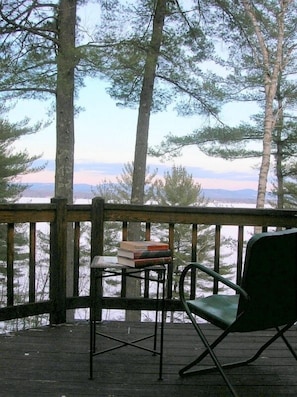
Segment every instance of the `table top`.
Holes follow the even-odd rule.
[[[117,258],[117,256],[95,256],[92,261],[91,266],[92,269],[104,269],[108,268],[117,269],[121,269],[140,270],[140,271],[147,270],[161,270],[165,268],[164,265],[153,265],[138,267],[133,267],[125,265],[118,263]]]

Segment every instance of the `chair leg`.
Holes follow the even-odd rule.
[[[285,332],[293,326],[294,322],[293,322],[289,324],[288,324],[281,329],[278,327],[276,327],[277,333],[272,337],[264,344],[259,348],[259,349],[253,356],[246,360],[238,362],[233,364],[233,367],[236,366],[244,365],[249,364],[257,359],[263,352],[265,350],[275,341],[280,337],[282,338],[290,352],[291,352],[293,356],[297,361],[297,355],[296,353],[287,339],[284,335]]]
[[[284,334],[281,334],[281,336],[284,342],[291,353],[296,360],[297,360],[297,355],[295,351],[287,339]]]
[[[210,344],[192,315],[188,313],[188,314],[195,329],[203,343],[206,349],[194,360],[184,367],[178,372],[181,377],[189,376],[197,374],[219,371],[225,381],[233,396],[237,396],[237,394],[226,375],[224,369],[240,367],[241,366],[247,365],[256,360],[262,353],[265,350],[277,339],[281,337],[292,354],[297,361],[297,355],[296,353],[287,339],[284,334],[288,329],[292,327],[294,323],[288,324],[281,329],[277,328],[277,333],[272,337],[264,344],[260,347],[256,353],[248,359],[236,362],[221,365],[213,349],[230,333],[230,329],[224,331],[215,341]],[[203,369],[194,370],[190,371],[191,368],[201,362],[208,354],[210,355],[215,365],[215,366]]]
[[[178,372],[181,377],[192,375],[203,372],[205,372],[208,370],[197,370],[189,371],[192,367],[200,362],[209,354],[214,362],[215,366],[208,369],[209,371],[218,370],[223,378],[227,386],[234,397],[238,397],[238,395],[225,373],[222,366],[213,350],[216,345],[226,337],[227,332],[223,332],[212,344],[210,344],[193,317],[191,313],[188,313],[194,327],[195,327],[196,331],[200,337],[206,349],[199,357],[183,368]]]

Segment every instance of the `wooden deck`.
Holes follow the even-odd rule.
[[[158,380],[158,369],[159,357],[132,347],[127,347],[96,357],[94,361],[94,380],[89,380],[89,328],[87,323],[74,324],[23,331],[8,336],[0,335],[0,395],[4,397],[29,396],[71,397],[76,396],[119,397],[175,397],[186,396],[228,397],[230,394],[220,375],[215,373],[181,379],[178,374],[180,367],[195,357],[201,346],[189,324],[166,324],[165,333],[164,362],[163,381]],[[241,397],[276,397],[297,395],[297,363],[281,341],[277,341],[256,363],[246,367],[229,370],[230,377]],[[267,332],[262,332],[252,335],[243,335],[240,343],[239,335],[228,341],[220,352],[224,359],[232,357],[247,356],[263,338]],[[145,333],[153,325],[150,323],[129,325],[130,337],[134,337]],[[117,335],[127,334],[128,326],[126,322],[104,323],[104,328],[112,328]],[[297,341],[296,329],[292,329],[288,337],[296,349]],[[213,335],[217,332],[211,327],[205,326],[209,335]],[[105,344],[111,343],[107,340],[103,339]]]

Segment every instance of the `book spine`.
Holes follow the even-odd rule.
[[[167,264],[172,262],[172,256],[155,258],[134,259],[127,258],[119,256],[117,257],[118,263],[128,266],[133,267],[140,267],[154,265],[158,265]]]
[[[136,259],[134,260],[135,264],[135,267],[147,266],[152,265],[158,265],[167,264],[172,262],[172,257],[170,256],[166,257],[154,258]]]
[[[131,251],[123,249],[119,249],[118,252],[118,256],[134,259],[152,258],[167,257],[171,256],[171,250],[150,251],[146,250],[139,250]]]
[[[156,251],[163,250],[168,250],[169,248],[168,244],[166,243],[154,243],[156,244],[149,242],[137,242],[127,241],[123,241],[121,242],[120,243],[120,249],[123,249],[131,251],[140,250]]]
[[[162,245],[155,245],[157,246],[152,245],[148,246],[147,249],[147,250],[151,251],[164,250],[168,250],[168,245],[166,244]]]

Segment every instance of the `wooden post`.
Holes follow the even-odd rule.
[[[104,247],[104,199],[100,197],[96,197],[92,199],[91,218],[91,262],[95,256],[103,255]],[[96,299],[103,294],[102,278],[98,277],[96,280],[92,279],[90,287],[90,296]],[[94,302],[91,302],[91,306],[97,308],[96,312],[92,315],[100,322],[102,318],[102,311],[99,307],[99,305],[94,305]],[[95,271],[101,271],[100,269]]]
[[[92,199],[91,218],[91,261],[93,260],[94,256],[103,255],[104,243],[104,199],[100,197],[96,197]]]
[[[56,204],[56,214],[54,222],[51,223],[50,228],[50,299],[53,303],[53,310],[50,317],[50,323],[55,324],[66,323],[66,279],[67,257],[67,199],[53,198],[50,203]]]

